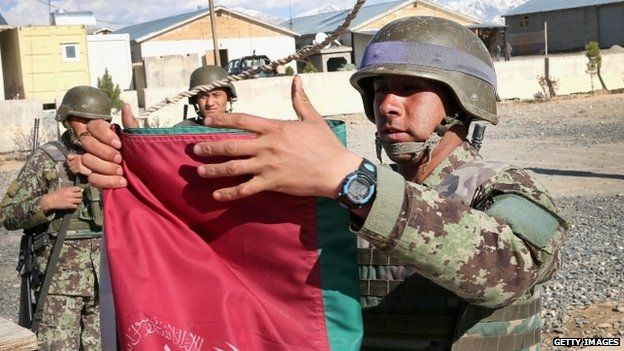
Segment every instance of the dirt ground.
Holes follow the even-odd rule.
[[[506,161],[525,168],[547,187],[555,198],[610,196],[620,195],[618,201],[624,201],[624,94],[606,94],[602,95],[582,95],[558,98],[545,102],[529,102],[509,101],[499,103],[500,124],[488,127],[482,153],[486,158]],[[606,301],[595,305],[579,307],[569,306],[564,335],[553,332],[543,335],[542,343],[545,350],[551,350],[552,338],[592,336],[596,332],[602,337],[624,335],[624,301]],[[17,296],[18,282],[14,271],[16,254],[17,232],[10,235],[0,235],[0,294]],[[370,159],[376,159],[373,144],[374,126],[362,115],[339,116],[348,123],[349,148]],[[22,162],[8,161],[0,164],[0,176],[15,176],[15,170],[21,168]],[[14,320],[16,308],[0,305],[0,315]],[[6,305],[8,299],[0,299]],[[624,350],[622,346],[614,350]],[[5,188],[0,190],[4,194]]]

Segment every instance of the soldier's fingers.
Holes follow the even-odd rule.
[[[222,128],[231,128],[238,129],[254,133],[262,134],[276,127],[284,121],[273,120],[242,113],[221,113],[213,116],[204,118],[204,124],[211,127]]]
[[[303,87],[302,81],[300,76],[294,76],[291,87],[291,94],[292,104],[297,116],[300,121],[323,122],[323,117],[319,114],[311,103],[304,90]]]
[[[244,156],[253,154],[257,149],[257,140],[249,140],[233,139],[231,140],[227,140],[211,142],[204,142],[196,144],[193,149],[194,153],[199,156]]]
[[[198,167],[198,175],[205,178],[210,178],[229,177],[256,173],[257,169],[254,162],[250,160],[233,160],[222,163],[216,164],[205,164]]]
[[[258,193],[267,189],[265,181],[258,176],[257,176],[246,182],[233,187],[220,189],[214,192],[213,193],[213,198],[218,201],[230,201],[238,199],[247,197]]]
[[[87,129],[89,133],[81,135],[80,141],[84,143],[83,139],[91,137],[95,138],[102,143],[113,148],[117,149],[121,149],[121,143],[117,135],[110,127],[110,123],[100,119],[92,120],[87,124]],[[92,150],[85,148],[88,152],[92,152]],[[93,146],[93,143],[89,144]]]
[[[74,162],[79,156],[80,155],[76,154],[71,153],[67,155],[67,161],[70,162]]]
[[[91,173],[88,177],[89,182],[91,185],[101,189],[112,189],[126,187],[127,185],[127,181],[124,177],[118,176],[112,176],[104,175],[96,173]]]
[[[122,124],[124,128],[138,128],[139,124],[136,118],[134,117],[130,104],[126,103],[123,104],[121,116],[122,116]]]
[[[87,168],[93,172],[98,173],[105,175],[123,175],[123,171],[120,165],[115,162],[111,162],[95,156],[90,154],[83,155],[82,165]]]

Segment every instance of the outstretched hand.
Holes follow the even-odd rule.
[[[119,151],[122,147],[121,142],[116,134],[110,127],[110,123],[100,119],[90,121],[87,125],[88,133],[83,134],[80,138],[81,143],[86,152],[82,157],[82,164],[91,171],[88,177],[89,183],[94,186],[100,188],[117,188],[126,186],[127,182],[123,175],[123,171],[120,165],[123,157]],[[125,104],[122,108],[122,123],[125,128],[135,128],[139,126],[137,121],[132,112],[129,104]]]
[[[237,159],[218,164],[206,164],[198,167],[198,175],[207,178],[216,178],[251,174],[253,178],[237,186],[216,190],[212,196],[217,200],[225,201],[246,197],[264,191],[273,191],[302,196],[320,196],[337,198],[338,188],[343,178],[358,167],[362,159],[345,148],[310,102],[302,87],[301,77],[295,76],[292,83],[291,94],[293,106],[299,121],[288,121],[272,120],[246,114],[221,114],[203,119],[206,125],[219,128],[236,128],[257,134],[257,138],[252,140],[228,140],[195,144],[194,153],[200,156],[212,156],[249,157],[245,159]]]

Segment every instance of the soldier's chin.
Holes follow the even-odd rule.
[[[388,153],[386,153],[389,159],[393,162],[397,164],[416,164],[422,159],[423,155],[417,155],[415,158],[413,153],[395,154],[392,155]]]

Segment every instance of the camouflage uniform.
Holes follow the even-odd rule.
[[[38,338],[40,350],[93,350],[100,350],[100,343],[98,297],[98,276],[100,260],[100,245],[101,227],[94,223],[92,207],[92,200],[100,194],[96,189],[89,188],[84,177],[78,176],[77,185],[83,188],[83,200],[72,217],[55,274],[51,284],[38,334]],[[43,195],[73,184],[62,184],[56,163],[42,148],[38,148],[27,161],[15,181],[10,184],[6,195],[2,201],[1,212],[5,227],[10,230],[27,229],[36,227],[49,233],[49,240],[43,252],[38,253],[38,261],[41,265],[41,271],[45,272],[47,260],[55,241],[56,231],[65,211],[55,211],[46,216],[39,207],[38,203]],[[73,152],[82,152],[70,143],[69,132],[64,132],[62,141]],[[74,181],[75,176],[70,176],[69,180]]]
[[[406,181],[402,175],[384,167],[377,167],[377,194],[366,220],[353,219],[353,230],[361,237],[359,255],[364,328],[363,350],[384,350],[521,351],[539,349],[541,301],[539,284],[548,280],[559,267],[559,251],[567,225],[558,215],[549,194],[524,171],[506,164],[481,160],[475,148],[467,142],[457,147],[437,165],[423,164],[421,160],[431,161],[432,153],[449,130],[461,137],[471,122],[482,121],[497,124],[496,101],[497,76],[490,55],[480,39],[464,26],[446,19],[424,16],[398,19],[382,27],[370,41],[363,56],[360,69],[351,77],[351,83],[361,95],[367,117],[378,125],[395,118],[405,118],[400,109],[388,112],[381,109],[388,95],[404,94],[411,97],[423,90],[437,95],[448,115],[427,139],[390,142],[376,137],[378,158],[383,148],[390,159],[404,166],[434,167],[421,185]],[[389,91],[385,91],[384,79],[391,82]],[[446,93],[439,95],[430,85]],[[483,129],[480,123],[474,130],[478,132]],[[477,132],[476,144],[481,142]]]
[[[524,171],[516,168],[509,168],[494,175],[479,187],[469,206],[452,199],[445,198],[436,187],[450,174],[459,167],[481,157],[467,142],[455,150],[433,170],[421,185],[405,181],[401,175],[383,167],[378,168],[378,193],[370,214],[357,233],[382,251],[360,249],[360,260],[370,264],[360,266],[362,286],[366,338],[363,349],[394,349],[380,344],[374,340],[389,330],[378,324],[388,324],[399,315],[404,317],[400,328],[396,330],[395,340],[403,338],[412,339],[407,349],[446,350],[476,349],[489,350],[498,348],[487,343],[476,346],[471,341],[471,334],[481,333],[489,327],[488,336],[516,334],[526,337],[534,332],[539,336],[539,302],[534,303],[515,323],[502,320],[486,320],[488,316],[495,315],[497,308],[518,301],[539,301],[539,283],[547,281],[559,267],[559,250],[567,225],[557,214],[552,201],[547,192]],[[490,211],[496,202],[511,195],[529,211],[546,210],[552,217],[544,214],[541,219],[524,217],[517,209]],[[536,230],[541,226],[550,228],[539,234]],[[474,320],[465,324],[468,314]],[[532,219],[542,222],[535,224],[530,223]]]

